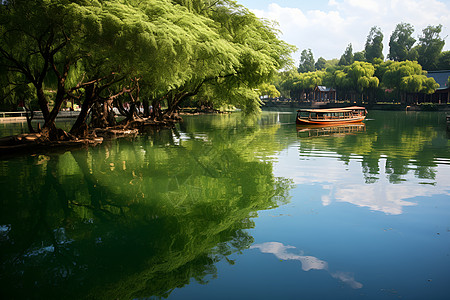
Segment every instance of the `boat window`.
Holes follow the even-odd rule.
[[[298,113],[298,117],[301,118],[308,118],[309,116],[309,112],[305,111],[299,111]]]

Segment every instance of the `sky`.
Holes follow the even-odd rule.
[[[354,52],[364,50],[365,43],[371,27],[378,26],[384,35],[384,45],[383,52],[386,58],[389,50],[389,39],[397,24],[404,22],[413,25],[414,29],[413,37],[417,40],[423,29],[430,25],[434,26],[442,24],[441,38],[445,38],[444,52],[450,50],[450,0],[310,0],[238,0],[236,1],[251,10],[256,16],[278,22],[277,28],[281,31],[280,38],[288,43],[296,46],[299,50],[292,56],[298,64],[302,49],[311,49],[316,61],[320,57],[327,59],[340,58],[350,42]]]

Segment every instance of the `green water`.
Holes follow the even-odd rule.
[[[443,113],[386,112],[370,111],[365,125],[339,128],[296,128],[293,112],[264,112],[260,117],[243,119],[240,114],[188,117],[175,129],[144,135],[135,139],[110,141],[96,147],[51,155],[36,154],[0,160],[0,208],[0,298],[6,299],[228,299],[447,299],[450,292],[450,144]],[[15,133],[21,126],[6,125],[0,129],[2,135]]]

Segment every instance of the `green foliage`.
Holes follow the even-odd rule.
[[[275,86],[275,85],[265,83],[259,86],[258,92],[260,96],[267,96],[271,98],[275,98],[280,96],[281,95],[280,93]]]
[[[372,27],[367,38],[365,46],[365,56],[368,62],[374,62],[374,58],[378,58],[382,60],[384,59],[384,56],[382,52],[383,50],[383,35],[380,28],[379,28],[375,26],[373,27]]]
[[[314,89],[316,85],[321,85],[325,72],[321,71],[316,71],[314,72],[302,73],[298,75],[293,83],[294,88],[298,90],[310,91]]]
[[[408,23],[399,23],[391,35],[389,45],[389,51],[388,58],[395,61],[404,61],[408,59],[411,50],[413,46],[416,41],[412,36],[414,29],[412,25]]]
[[[417,49],[418,53],[418,61],[422,66],[426,70],[436,70],[438,63],[439,57],[443,48],[445,44],[445,40],[440,37],[440,35],[442,28],[442,24],[437,26],[429,26],[422,30],[422,34],[419,38],[419,44]]]
[[[450,70],[450,51],[444,51],[439,55],[438,64],[438,69],[441,70]]]
[[[429,94],[434,92],[439,86],[433,78],[428,78],[425,71],[423,71],[421,65],[416,62],[407,61],[397,62],[388,61],[380,65],[378,75],[382,77],[383,86],[387,88],[397,89],[404,92],[413,93],[425,93]]]
[[[301,54],[300,61],[298,69],[298,72],[301,73],[312,72],[316,70],[314,59],[311,49],[304,49]]]
[[[26,82],[35,84],[37,95],[43,95],[42,89],[58,89],[55,105],[72,96],[83,102],[84,87],[88,82],[95,83],[97,96],[107,98],[129,86],[131,81],[139,79],[140,96],[159,102],[171,95],[177,99],[174,105],[190,96],[221,98],[213,103],[221,104],[228,102],[247,111],[259,110],[259,98],[252,90],[273,78],[278,70],[292,65],[290,54],[296,49],[277,38],[279,33],[269,21],[258,18],[242,6],[231,0],[207,1],[127,0],[77,1],[54,0],[29,2],[17,0],[0,5],[0,61],[7,61],[5,72],[13,74],[22,74]],[[40,97],[41,110],[48,110],[49,99]],[[246,97],[235,99],[227,98],[242,96]]]
[[[412,93],[416,93],[420,92],[427,93],[429,94],[434,92],[439,86],[432,78],[428,78],[427,76],[423,75],[410,75],[401,78],[399,89],[408,92]]]
[[[344,68],[345,69],[341,72],[345,73],[340,75],[343,79],[345,86],[354,90],[361,92],[369,88],[374,88],[378,87],[379,81],[377,77],[374,77],[375,69],[373,65],[369,63],[365,62],[354,62],[353,64]]]
[[[366,60],[365,51],[364,49],[363,51],[355,52],[354,55],[354,61],[364,61]]]
[[[322,57],[320,57],[315,64],[315,69],[317,70],[321,70],[326,69],[327,65],[327,61]]]
[[[402,82],[402,78],[407,77],[414,75],[423,75],[424,73],[421,66],[416,62],[407,61],[399,62],[388,61],[381,64],[379,68],[378,75],[382,79],[383,85],[387,88],[396,88],[400,86]]]
[[[438,111],[438,106],[436,104],[432,103],[421,103],[420,106],[421,110],[424,111]]]
[[[342,66],[349,65],[353,63],[354,61],[353,51],[352,48],[352,44],[350,43],[347,47],[344,53],[341,57],[339,61],[339,65]]]
[[[408,61],[396,62],[391,60],[383,62],[379,59],[375,59],[375,63],[356,61],[350,65],[329,67],[324,71],[319,71],[299,74],[296,72],[283,73],[280,80],[282,89],[287,93],[291,92],[291,96],[310,91],[317,85],[322,85],[335,88],[340,92],[365,95],[369,97],[369,101],[373,101],[375,96],[384,97],[384,89],[390,89],[406,93],[418,93],[431,94],[439,87],[433,78],[428,78],[425,71],[423,71],[421,65],[416,62]]]
[[[338,66],[339,60],[340,59],[334,58],[336,59],[326,60],[325,69],[330,68],[332,68]]]
[[[407,56],[407,60],[414,61],[418,61],[419,57],[419,51],[418,53],[419,46],[414,46],[409,52]]]

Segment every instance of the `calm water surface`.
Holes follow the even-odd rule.
[[[443,113],[385,112],[371,111],[364,125],[333,128],[297,128],[294,122],[295,114],[287,112],[264,112],[260,117],[243,121],[239,114],[189,117],[174,130],[145,135],[134,140],[111,141],[97,147],[51,155],[30,155],[0,160],[0,263],[0,299],[255,299],[448,299],[450,293],[450,144]],[[5,135],[20,131],[21,126],[1,125],[0,134]]]

